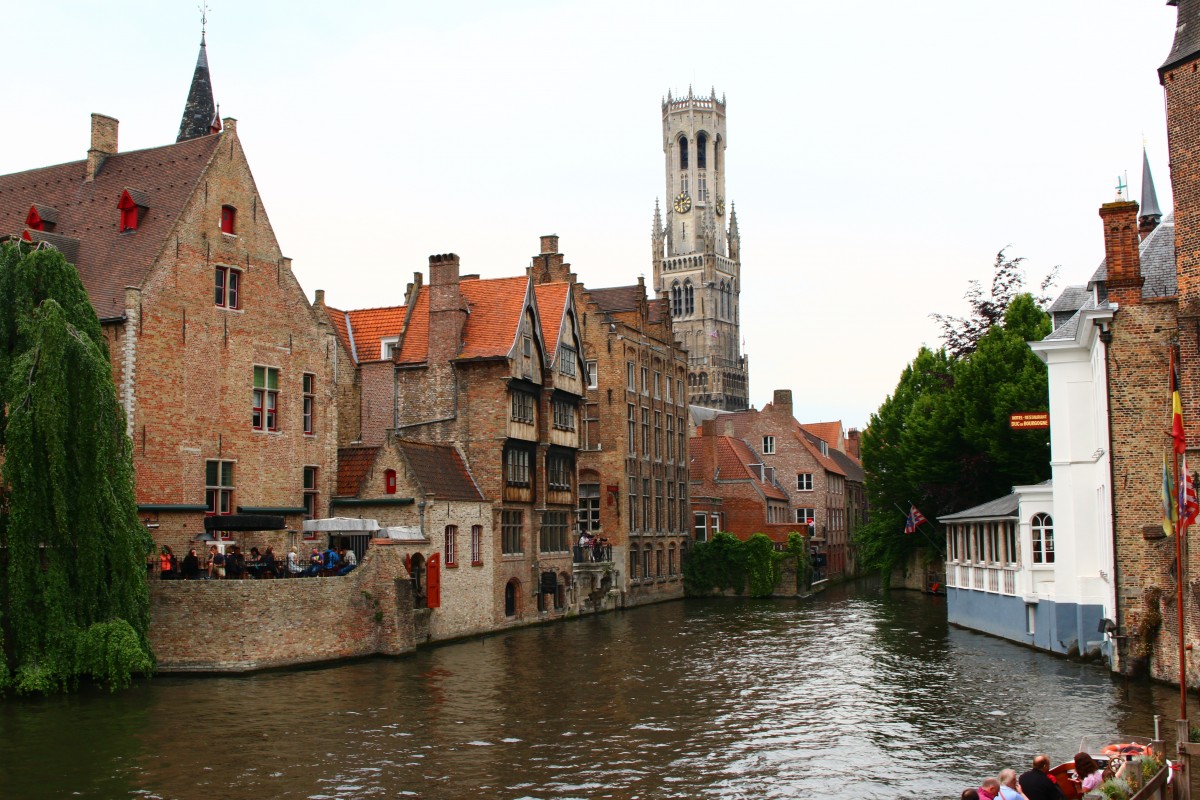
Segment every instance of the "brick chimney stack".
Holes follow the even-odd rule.
[[[1126,201],[1117,201],[1102,205],[1099,212],[1103,224],[1107,275],[1106,282],[1110,299],[1119,305],[1134,305],[1141,303],[1141,291],[1144,280],[1140,267],[1138,217],[1138,203]]]
[[[708,419],[703,421],[700,428],[701,442],[701,447],[703,455],[703,468],[706,472],[706,476],[713,476],[716,472],[718,463],[717,450],[717,436],[715,419]]]
[[[846,437],[846,452],[856,460],[861,460],[860,441],[860,431],[856,428],[851,427],[847,432]]]
[[[774,390],[772,407],[774,411],[785,413],[788,417],[793,416],[793,394],[791,390],[782,389],[782,390]]]
[[[428,360],[430,364],[442,364],[456,357],[461,349],[463,331],[467,315],[466,305],[460,290],[460,260],[458,255],[449,253],[429,256],[429,345]]]
[[[103,165],[106,158],[118,153],[118,120],[105,115],[94,113],[91,116],[91,141],[87,156],[87,163],[85,180],[89,182],[95,179]]]
[[[539,253],[533,257],[528,273],[532,276],[535,284],[566,281],[570,279],[569,265],[565,263],[564,257],[559,251],[559,236],[551,234],[540,236],[540,242]]]

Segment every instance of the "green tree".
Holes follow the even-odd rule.
[[[1039,482],[1049,476],[1048,431],[1011,430],[1008,416],[1015,412],[1044,411],[1049,407],[1046,367],[1026,344],[1050,333],[1050,319],[1029,293],[1003,295],[1003,312],[997,320],[980,312],[977,339],[958,358],[923,347],[902,374],[896,389],[872,416],[861,441],[872,518],[855,535],[860,564],[867,569],[879,569],[886,575],[919,548],[939,552],[945,545],[934,526],[923,526],[918,534],[904,534],[904,519],[910,504],[916,505],[928,519],[959,511],[1008,493],[1014,485]],[[1021,262],[1002,259],[1006,272]],[[986,310],[990,316],[996,309],[989,305]]]
[[[0,470],[0,689],[12,688],[21,693],[63,691],[74,687],[84,675],[115,688],[127,684],[133,674],[154,668],[148,641],[149,603],[144,564],[152,543],[136,512],[131,451],[101,329],[76,270],[55,250],[6,243],[0,250],[0,377],[3,466]]]

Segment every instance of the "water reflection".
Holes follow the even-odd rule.
[[[0,704],[0,796],[26,798],[150,796],[165,798],[474,798],[840,798],[950,797],[1004,766],[1023,768],[1039,750],[1067,758],[1085,734],[1149,734],[1154,705],[1173,714],[1176,690],[1136,685],[1128,694],[1099,667],[1060,660],[986,637],[948,628],[941,599],[849,587],[812,602],[739,600],[673,603],[444,646],[402,660],[370,660],[329,668],[230,678],[162,677],[123,695],[91,693],[64,699]]]

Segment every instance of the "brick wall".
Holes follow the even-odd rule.
[[[234,129],[227,128],[196,190],[181,215],[175,232],[138,292],[126,292],[129,321],[119,340],[124,350],[136,344],[132,358],[114,352],[114,380],[132,379],[132,397],[127,387],[121,399],[130,409],[138,504],[205,504],[205,460],[234,461],[234,507],[300,508],[304,503],[303,468],[316,466],[319,507],[332,496],[336,467],[337,420],[331,376],[335,341],[331,330],[310,306],[276,240]],[[251,399],[255,365],[275,368],[279,374],[278,432],[251,430]],[[143,520],[158,524],[154,538],[183,553],[202,530],[201,512],[162,514],[147,512]],[[241,281],[238,309],[218,307],[214,302],[214,276],[217,265],[239,270]],[[303,434],[303,374],[315,375],[315,435]],[[235,234],[223,233],[219,227],[223,204],[237,208]],[[301,514],[288,514],[288,525],[299,528]]]
[[[160,671],[237,672],[334,660],[374,654],[399,655],[415,649],[411,588],[398,547],[372,544],[358,569],[344,577],[267,580],[151,581],[151,640]]]

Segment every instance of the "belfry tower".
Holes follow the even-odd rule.
[[[657,297],[667,297],[676,337],[689,352],[689,403],[724,410],[741,410],[748,407],[748,359],[740,351],[740,242],[736,214],[725,193],[726,103],[712,91],[709,97],[695,97],[690,87],[686,98],[673,98],[669,92],[662,106],[667,207],[665,225],[657,203],[652,228],[653,278]]]

